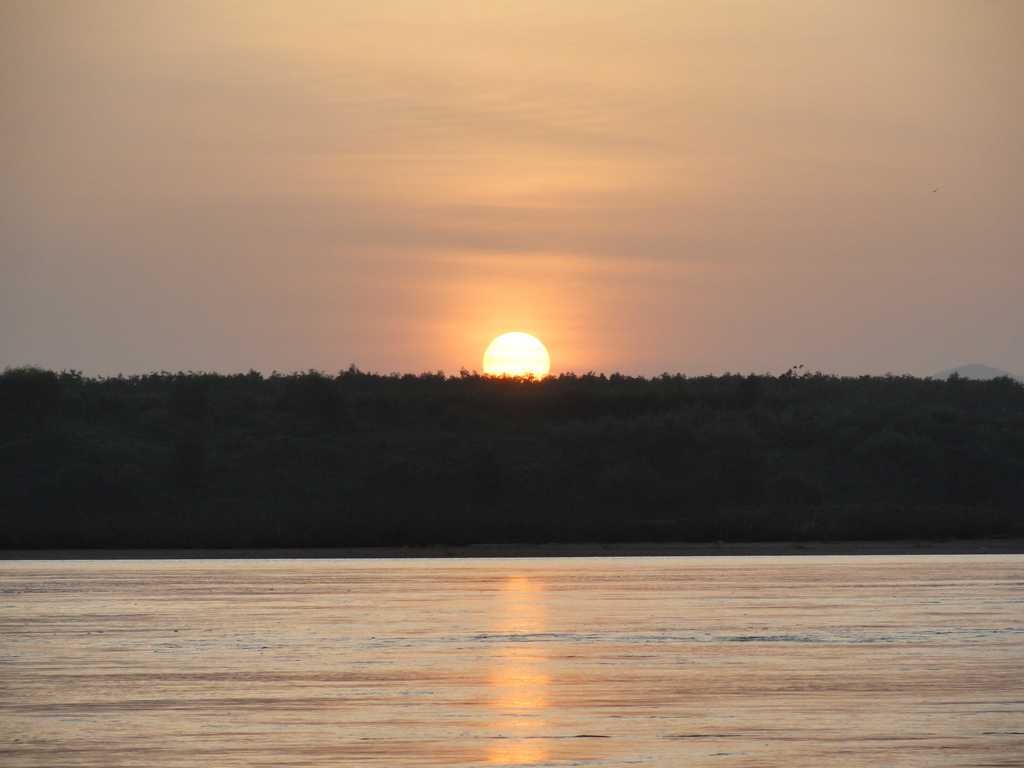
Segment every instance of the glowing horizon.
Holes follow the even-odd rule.
[[[528,328],[556,351],[558,370],[606,370],[633,374],[783,371],[796,364],[835,373],[931,373],[974,361],[1024,375],[1024,302],[1024,221],[1019,215],[1024,103],[1016,94],[1024,60],[1024,3],[909,0],[900,3],[598,0],[470,4],[406,0],[377,4],[340,0],[146,3],[6,3],[1,10],[5,128],[0,134],[0,194],[7,214],[0,222],[0,366],[30,364],[111,374],[162,370],[338,370],[353,362],[368,371],[472,369],[489,340],[509,326]]]

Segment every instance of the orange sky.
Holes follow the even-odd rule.
[[[551,351],[553,370],[783,371],[794,364],[844,373],[897,371],[925,374],[965,362],[984,362],[1024,374],[1024,128],[1020,78],[1024,68],[1024,2],[991,0],[668,2],[578,0],[555,2],[146,2],[9,0],[0,7],[0,159],[0,366],[28,363],[106,373],[155,369],[338,369],[352,363],[380,371],[477,368],[487,340],[506,330],[538,335]]]

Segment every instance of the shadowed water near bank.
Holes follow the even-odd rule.
[[[1017,555],[905,557],[881,556],[290,560],[211,560],[10,561],[0,564],[0,763],[6,766],[243,766],[297,764],[312,766],[815,766],[1010,766],[1024,753],[1024,683],[1017,671],[1024,656],[1024,557]]]
[[[196,559],[269,559],[466,558],[601,557],[680,557],[759,556],[870,555],[874,556],[1024,554],[1024,538],[1003,538],[938,541],[883,541],[700,543],[672,542],[646,542],[542,544],[486,544],[461,546],[373,547],[322,547],[247,549],[128,549],[0,550],[0,559],[27,560]]]

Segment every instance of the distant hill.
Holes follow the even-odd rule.
[[[1007,377],[1020,380],[1020,378],[1006,371],[982,364],[969,364],[942,371],[933,375],[933,378],[943,380],[947,379],[955,373],[963,378],[977,380],[990,380],[1002,377]]]

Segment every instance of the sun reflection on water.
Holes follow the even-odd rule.
[[[507,642],[495,655],[495,665],[489,676],[490,701],[495,717],[490,729],[497,737],[488,752],[487,763],[494,765],[529,765],[548,759],[548,748],[542,739],[547,725],[545,715],[549,702],[548,697],[550,678],[546,670],[547,656],[542,644],[530,641],[530,636],[547,631],[543,582],[535,578],[512,576],[505,580],[499,595],[498,612],[493,626],[494,632],[509,636]]]

